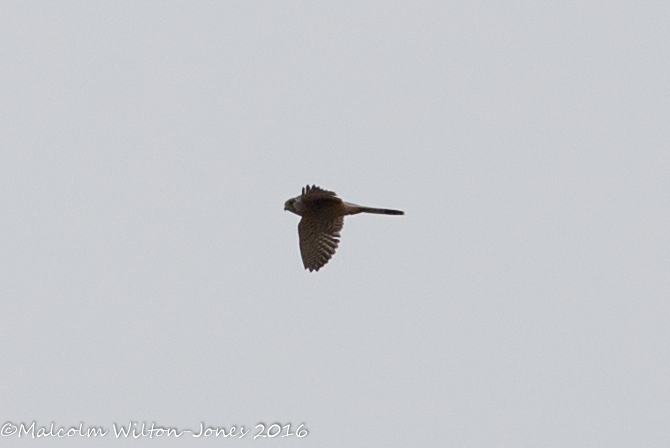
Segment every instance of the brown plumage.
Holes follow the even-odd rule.
[[[384,214],[391,215],[404,215],[403,211],[366,207],[345,202],[338,198],[334,192],[328,191],[316,186],[307,186],[302,189],[302,194],[295,198],[289,199],[285,204],[285,209],[302,217],[298,227],[300,244],[300,249],[304,267],[310,271],[317,271],[331,259],[337,249],[339,242],[340,232],[343,226],[344,216],[362,213]]]

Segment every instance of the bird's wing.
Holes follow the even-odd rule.
[[[300,248],[302,258],[305,269],[318,271],[322,267],[332,258],[338,246],[339,242],[340,232],[343,226],[344,218],[341,216],[329,218],[304,216],[301,220],[298,227],[299,232]]]
[[[303,203],[310,204],[318,205],[330,203],[340,203],[343,201],[336,196],[336,192],[328,191],[316,186],[310,186],[308,185],[302,189],[302,194],[301,199]]]
[[[336,196],[336,193],[326,190],[314,185],[311,186],[307,185],[307,186],[302,188],[302,195],[311,194],[315,194],[332,196]]]

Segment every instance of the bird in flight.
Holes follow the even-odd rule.
[[[302,189],[302,194],[285,202],[284,209],[303,217],[298,225],[300,251],[305,269],[312,271],[317,271],[327,263],[335,253],[339,243],[340,232],[343,226],[344,216],[365,213],[393,215],[404,215],[403,211],[367,207],[345,202],[336,196],[334,192],[328,191],[316,186],[307,186]]]

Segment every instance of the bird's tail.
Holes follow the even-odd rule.
[[[404,215],[403,211],[388,209],[375,208],[362,206],[347,203],[348,209],[349,207],[350,213],[348,214],[369,213],[374,214],[397,215]]]
[[[404,215],[404,212],[402,211],[390,209],[371,208],[369,207],[361,207],[361,212],[366,213],[380,214],[393,215]]]

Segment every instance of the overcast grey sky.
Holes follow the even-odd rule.
[[[73,438],[67,446],[141,446],[432,447],[665,447],[670,439],[670,17],[668,2],[458,2],[5,2],[0,5],[0,357],[2,361],[0,423],[100,427],[110,432],[100,440]],[[338,254],[317,274],[302,270],[297,237],[298,216],[283,211],[283,203],[309,182],[331,190],[353,203],[405,210],[405,217],[362,215],[346,218]],[[243,439],[191,438],[116,440],[112,427],[131,421],[198,432],[200,425],[252,429]],[[252,440],[259,423],[305,424],[309,436]],[[2,446],[64,446],[53,437],[32,441],[14,435],[2,439]]]

